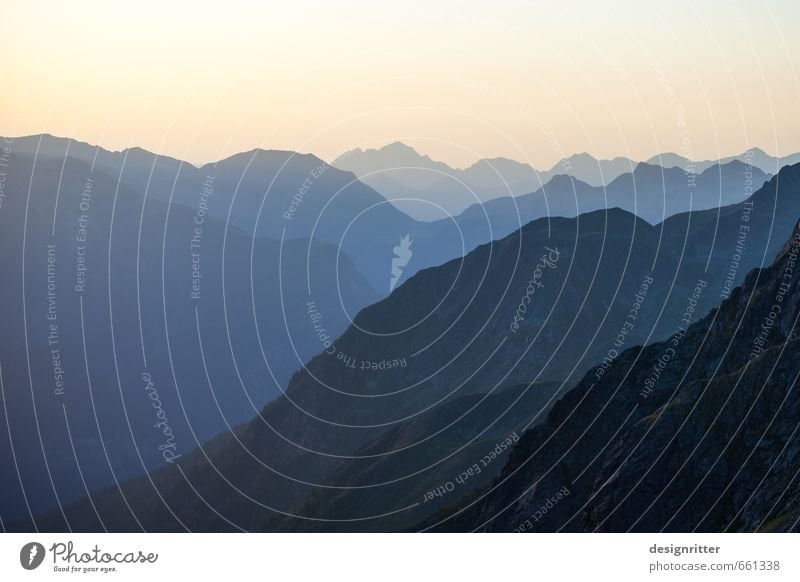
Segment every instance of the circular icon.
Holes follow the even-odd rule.
[[[23,568],[27,570],[33,570],[40,566],[45,557],[45,549],[42,544],[35,542],[31,542],[24,545],[20,552],[20,562]]]

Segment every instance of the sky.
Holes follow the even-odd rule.
[[[187,2],[139,0],[135,2],[8,0],[3,5],[3,33],[0,38],[0,135],[17,136],[46,132],[119,150],[134,145],[199,164],[257,147],[311,152],[329,161],[352,147],[369,148],[400,140],[433,157],[463,168],[480,158],[509,157],[546,169],[570,154],[586,151],[599,158],[626,156],[639,160],[670,150],[698,160],[737,154],[754,145],[778,156],[800,151],[800,34],[800,3],[793,0],[677,0],[669,2],[642,0],[531,2],[424,1],[382,2],[356,0],[269,2]]]

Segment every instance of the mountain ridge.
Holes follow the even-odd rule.
[[[800,522],[800,490],[795,480],[800,447],[795,435],[800,406],[797,389],[800,376],[798,329],[800,322],[800,270],[796,269],[800,246],[800,220],[769,266],[751,271],[722,304],[666,341],[627,349],[598,378],[596,367],[554,405],[546,421],[522,436],[497,481],[420,525],[424,529],[503,531],[733,531],[796,530]],[[554,492],[564,489],[568,494],[548,503]],[[765,335],[760,327],[771,321]]]
[[[384,299],[360,311],[351,327],[293,377],[283,397],[270,403],[234,436],[222,436],[206,449],[197,449],[178,464],[206,501],[198,500],[172,466],[151,476],[180,520],[199,530],[230,529],[232,522],[245,529],[259,529],[272,522],[276,511],[297,518],[278,526],[287,529],[310,529],[334,515],[337,508],[324,502],[324,489],[348,487],[356,477],[373,485],[350,528],[388,529],[388,523],[369,517],[379,507],[382,514],[394,509],[380,493],[383,471],[414,472],[414,465],[376,464],[355,455],[371,442],[381,444],[386,455],[403,445],[386,429],[453,401],[456,396],[484,395],[504,386],[556,381],[562,387],[576,381],[605,358],[636,297],[648,283],[646,299],[639,310],[637,325],[628,333],[626,347],[672,337],[698,280],[721,281],[735,246],[743,205],[699,212],[671,220],[668,233],[623,210],[603,210],[573,218],[539,219],[503,239],[479,246],[466,257],[420,271]],[[762,187],[750,219],[753,230],[743,264],[754,265],[785,245],[787,225],[774,217],[800,216],[800,167],[790,167]],[[172,530],[174,519],[153,505],[149,483],[141,478],[124,484],[124,495],[138,499],[150,529]],[[92,496],[106,523],[121,531],[137,528],[120,510],[120,492],[107,490]],[[537,262],[543,265],[543,285],[516,327],[509,327]],[[65,509],[72,527],[90,530],[95,527],[83,500]],[[708,289],[696,301],[697,316],[718,305],[717,294]],[[65,526],[58,516],[48,515],[36,522],[42,527],[57,530]],[[721,257],[706,272],[706,257],[686,254],[686,248]],[[428,484],[419,479],[408,492],[422,499]],[[546,269],[541,256],[555,248],[559,259]],[[363,370],[363,362],[383,363],[385,370]],[[411,527],[396,516],[393,527]],[[348,529],[339,520],[328,528]],[[468,464],[475,448],[459,462]],[[613,365],[603,378],[616,376]],[[448,340],[433,341],[446,331]],[[210,501],[218,515],[203,505]]]

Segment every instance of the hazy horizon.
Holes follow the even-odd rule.
[[[410,3],[400,13],[362,1],[334,5],[305,1],[259,8],[245,3],[170,5],[143,2],[134,9],[97,2],[56,6],[38,1],[11,4],[6,17],[8,31],[1,41],[0,69],[6,89],[0,97],[2,135],[49,133],[70,137],[118,151],[132,145],[199,164],[258,147],[308,152],[329,160],[354,147],[373,148],[396,140],[458,168],[482,158],[508,157],[543,169],[572,154],[584,151],[602,160],[620,156],[641,160],[670,150],[698,161],[738,154],[755,144],[778,156],[800,151],[800,120],[796,113],[800,87],[792,55],[800,52],[800,41],[790,28],[800,14],[795,3],[682,2],[663,8],[654,2],[620,2],[613,7],[570,0],[551,7],[514,2],[499,7],[473,3]]]
[[[259,149],[267,151],[287,151],[303,155],[313,155],[325,162],[331,164],[339,157],[354,150],[379,150],[384,147],[395,144],[401,144],[411,148],[419,155],[428,157],[435,162],[442,162],[457,170],[467,169],[481,161],[489,161],[500,158],[521,163],[529,163],[522,159],[501,156],[476,158],[459,164],[453,164],[445,160],[437,158],[435,154],[420,149],[400,140],[369,146],[357,146],[329,157],[324,158],[312,151],[298,151],[275,147],[271,147],[267,144],[231,152],[220,158],[198,162],[193,160],[180,158],[164,152],[155,151],[137,144],[130,144],[122,148],[115,148],[65,135],[57,135],[46,132],[31,134],[9,135],[0,135],[0,138],[7,138],[13,140],[35,138],[41,135],[47,135],[56,139],[62,139],[82,143],[91,147],[97,147],[113,153],[120,153],[126,149],[143,149],[151,154],[163,157],[170,157],[199,168],[205,165],[219,162],[229,157]],[[770,156],[778,157],[776,154],[761,146],[755,145],[736,151],[724,152],[714,159],[690,158],[694,162],[715,161],[744,154],[749,151],[760,150]],[[548,166],[530,166],[535,170],[544,171],[557,168],[558,162],[563,159],[578,155],[590,153],[584,151],[568,152],[565,157]],[[673,154],[684,155],[676,151],[661,151],[642,158],[629,158],[635,162],[640,163],[647,162],[655,156]],[[597,157],[598,161],[607,161],[624,156]],[[780,158],[800,153],[800,151],[783,152]]]

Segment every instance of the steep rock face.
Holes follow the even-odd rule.
[[[800,516],[800,441],[797,437],[800,418],[798,318],[800,314],[800,224],[770,267],[751,272],[720,308],[669,340],[625,351],[598,380],[592,371],[554,406],[546,422],[525,434],[499,477],[490,487],[423,525],[436,529],[508,531],[745,531],[797,529]]]

